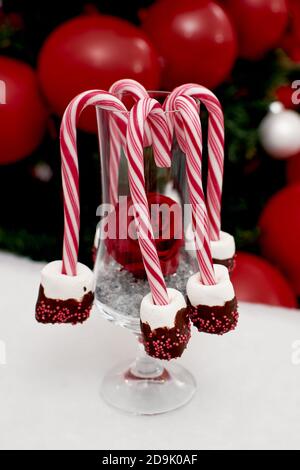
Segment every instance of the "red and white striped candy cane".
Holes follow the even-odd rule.
[[[194,230],[196,252],[202,283],[208,285],[212,285],[216,283],[210,246],[209,227],[205,198],[202,182],[202,156],[201,125],[197,107],[193,106],[195,102],[193,98],[186,96],[178,96],[175,101],[175,105],[181,116],[181,121],[175,119],[175,132],[182,131],[185,139],[186,167],[189,195],[192,208],[192,219]]]
[[[125,92],[126,93],[127,93],[135,99],[137,100],[145,97],[149,95],[148,94],[145,88],[138,82],[132,79],[122,79],[112,83],[114,84],[110,87],[109,92],[115,95],[120,99],[121,99]]]
[[[143,98],[149,97],[147,90],[140,83],[135,80],[131,79],[121,79],[117,81],[110,87],[109,92],[115,95],[121,100],[124,94],[128,94],[136,101]],[[145,129],[144,144],[146,147],[151,145],[152,143],[151,131],[148,124],[146,122]]]
[[[113,114],[112,114],[109,121],[110,137],[110,159],[109,164],[110,186],[110,190],[109,195],[111,204],[116,205],[118,198],[118,178],[122,144],[117,122]],[[109,92],[121,99],[125,93],[129,94],[137,102],[139,99],[148,97],[148,94],[145,88],[138,82],[132,79],[122,79],[117,81],[110,87]],[[144,144],[146,147],[152,145],[152,133],[147,122],[145,126]],[[157,158],[159,158],[158,154]]]
[[[126,108],[118,98],[105,91],[99,90],[91,90],[82,93],[75,97],[67,107],[63,116],[60,131],[61,164],[62,170],[62,181],[64,201],[64,227],[63,254],[62,273],[72,276],[76,276],[77,268],[79,241],[80,217],[79,186],[79,177],[76,130],[77,121],[82,111],[89,106],[100,106],[104,109],[110,111],[119,111],[118,116],[118,124],[121,135],[123,135],[125,140],[127,123]]]
[[[138,237],[141,252],[154,303],[158,305],[167,305],[169,301],[167,290],[158,255],[155,244],[153,230],[151,224],[149,208],[146,194],[145,185],[143,145],[146,121],[150,123],[150,128],[161,129],[161,134],[168,133],[169,131],[168,127],[162,107],[156,100],[149,98],[144,98],[137,102],[131,110],[129,116],[127,131],[127,140],[126,151],[128,162],[129,181],[131,194]],[[168,147],[163,146],[170,166],[171,139],[167,137]]]
[[[173,100],[173,93],[171,93],[165,101],[162,108],[166,111],[166,117],[170,132],[172,138],[173,138],[175,127],[175,121],[176,123],[176,136],[177,142],[179,146],[183,153],[185,153],[185,134],[183,128],[182,120],[181,115],[175,107],[175,97]],[[193,100],[193,105],[198,114],[200,114],[200,104]],[[202,130],[200,125],[200,131],[202,135]]]
[[[208,168],[207,193],[207,207],[210,226],[210,238],[214,241],[220,239],[221,221],[221,204],[223,180],[224,154],[224,119],[221,105],[217,97],[208,89],[200,85],[194,84],[186,84],[176,88],[167,99],[166,106],[166,111],[174,108],[174,103],[177,96],[182,95],[190,96],[199,100],[204,103],[209,113],[208,142],[209,163]]]
[[[109,117],[110,146],[109,173],[109,202],[115,206],[118,200],[118,181],[122,142],[122,136],[120,136],[118,123],[113,114]],[[110,88],[109,92],[117,97],[121,100],[124,93],[127,93],[136,100],[148,96],[144,87],[134,80],[128,79],[124,79],[115,82]]]
[[[115,95],[121,100],[124,94],[127,93],[136,101],[143,98],[149,98],[147,90],[140,83],[135,80],[131,79],[122,79],[117,81],[110,87],[109,92]],[[152,137],[153,131],[155,133],[155,126],[151,129],[146,121],[145,128],[144,144],[146,147],[152,145]]]

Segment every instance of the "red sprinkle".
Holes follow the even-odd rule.
[[[190,323],[187,309],[183,308],[177,312],[175,319],[174,327],[172,328],[164,327],[153,330],[152,331],[148,323],[141,323],[141,328],[145,350],[147,354],[158,359],[169,360],[180,357],[187,346],[189,340],[191,335],[190,328]]]
[[[198,331],[213,334],[222,335],[235,329],[237,325],[239,315],[237,309],[237,300],[235,298],[227,302],[222,306],[215,306],[211,307],[203,305],[199,305],[196,307],[189,305],[188,308],[190,318],[193,324],[198,330]]]
[[[40,285],[39,293],[36,308],[36,320],[41,323],[70,323],[74,325],[83,322],[89,317],[95,295],[91,292],[86,293],[81,300],[71,299],[64,300],[47,298],[45,295],[43,286]]]

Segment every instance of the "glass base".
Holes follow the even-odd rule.
[[[191,400],[196,390],[196,383],[194,377],[183,367],[176,362],[168,363],[165,368],[160,361],[152,361],[147,368],[145,363],[140,372],[140,362],[129,363],[129,362],[119,365],[108,372],[103,381],[101,391],[101,395],[108,404],[120,410],[137,415],[152,415],[169,412],[185,405]]]

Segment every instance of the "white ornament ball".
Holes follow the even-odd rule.
[[[281,103],[275,102],[270,107],[270,111],[262,121],[259,128],[259,132],[261,143],[266,152],[271,156],[278,159],[285,159],[293,156],[300,152],[300,117],[298,113],[292,110],[286,110]]]

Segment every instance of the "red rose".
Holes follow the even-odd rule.
[[[169,197],[155,193],[148,193],[148,200],[156,246],[162,269],[164,275],[169,275],[175,273],[177,269],[179,261],[179,251],[183,242],[183,235],[181,215],[181,209],[179,205]],[[138,241],[136,235],[135,222],[132,213],[132,199],[128,197],[118,203],[114,211],[109,214],[106,228],[107,236],[105,240],[107,251],[116,261],[137,278],[146,278],[146,274]]]

